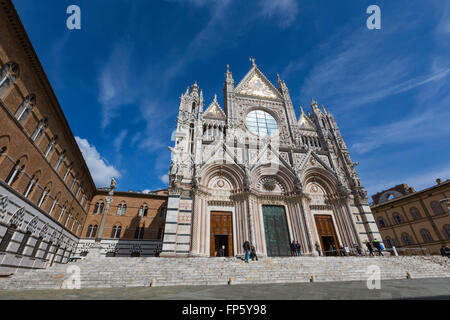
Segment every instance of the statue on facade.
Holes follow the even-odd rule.
[[[117,183],[115,179],[116,178],[112,178],[111,180],[110,189],[113,190],[116,188]]]

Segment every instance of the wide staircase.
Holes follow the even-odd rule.
[[[413,257],[313,257],[265,258],[247,264],[242,260],[234,258],[109,258],[85,260],[65,265],[58,265],[45,270],[36,270],[14,275],[8,278],[0,278],[0,290],[57,289],[67,289],[74,282],[70,279],[71,275],[67,270],[79,269],[81,289],[92,288],[139,287],[158,286],[209,285],[281,283],[320,281],[341,281],[368,280],[368,267],[374,265],[379,267],[382,280],[392,279],[450,277],[450,259],[436,256],[415,256]]]

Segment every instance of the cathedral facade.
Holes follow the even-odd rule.
[[[381,239],[370,209],[366,192],[360,181],[346,146],[333,116],[314,101],[306,114],[301,107],[301,115],[297,119],[286,83],[278,77],[276,88],[261,72],[252,58],[252,67],[243,79],[236,85],[228,66],[223,92],[223,109],[215,97],[208,107],[204,103],[203,93],[195,82],[181,97],[175,136],[175,147],[168,147],[172,152],[168,205],[163,245],[161,256],[217,256],[220,247],[224,249],[225,256],[241,256],[243,252],[243,242],[250,241],[260,256],[289,256],[289,246],[292,241],[298,241],[304,254],[317,255],[319,250],[326,253],[333,247],[361,248],[366,240]]]

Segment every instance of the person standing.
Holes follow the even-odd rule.
[[[218,257],[223,257],[224,255],[224,248],[222,247],[221,246],[218,250]]]
[[[318,242],[315,243],[315,248],[318,253],[319,256],[322,256],[322,253],[321,248]]]
[[[356,244],[354,245],[357,253],[357,255],[362,256],[362,253],[360,247]]]
[[[296,247],[298,256],[302,256],[302,253],[301,246],[297,240],[296,245]]]
[[[297,252],[296,245],[296,244],[294,240],[293,240],[290,246],[291,248],[291,254],[292,256],[296,256],[296,250]]]
[[[251,251],[250,256],[253,262],[254,260],[258,261],[258,258],[256,252],[255,246],[252,245],[251,248],[250,253]]]
[[[369,251],[369,255],[372,256],[374,256],[373,251],[372,244],[371,246],[370,242],[366,241],[366,246]]]
[[[378,254],[379,256],[383,256],[380,243],[376,238],[374,238],[373,242],[373,246],[376,250],[377,249]]]
[[[243,245],[244,252],[245,256],[245,262],[248,263],[249,254],[250,250],[250,243],[247,241],[245,241]]]

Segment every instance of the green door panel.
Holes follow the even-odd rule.
[[[285,210],[283,206],[263,206],[263,212],[264,222],[267,253],[268,256],[290,256],[290,246],[289,235]]]

